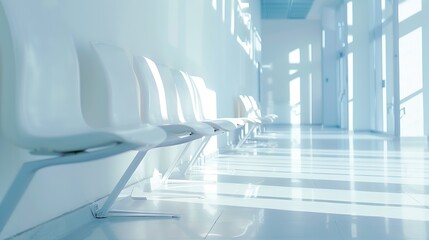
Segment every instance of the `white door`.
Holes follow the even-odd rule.
[[[393,43],[392,20],[386,21],[386,19],[392,19],[392,9],[389,1],[383,0],[377,0],[373,2],[373,19],[372,44],[373,82],[374,96],[373,109],[375,117],[373,126],[375,131],[394,135],[394,110],[393,105],[394,101],[393,96],[393,75],[394,77],[392,56],[393,50]],[[389,2],[389,6],[385,5]]]
[[[337,21],[338,25],[337,32],[338,44],[337,48],[338,50],[337,67],[338,83],[337,87],[338,111],[339,126],[343,129],[349,129],[349,97],[348,76],[347,43],[347,12],[346,3],[343,2],[340,6],[337,12]]]
[[[395,134],[395,122],[399,121],[398,116],[395,112],[395,103],[398,99],[395,101],[395,90],[400,86],[395,86],[396,69],[395,68],[395,44],[396,38],[394,28],[397,27],[393,20],[393,1],[385,0],[381,0],[381,13],[380,21],[381,35],[379,40],[381,49],[378,53],[381,54],[381,66],[378,66],[381,73],[379,80],[381,84],[379,89],[381,96],[381,103],[382,111],[377,115],[379,116],[378,120],[381,121],[382,131],[390,135],[397,135],[398,133]]]

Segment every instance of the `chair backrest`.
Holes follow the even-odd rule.
[[[79,69],[77,56],[73,40],[61,22],[61,18],[58,14],[58,9],[55,1],[7,0],[0,0],[0,51],[1,127],[4,135],[16,144],[29,149],[58,150],[62,151],[73,150],[73,143],[69,143],[46,141],[50,139],[79,134],[91,131],[84,120],[81,111]]]
[[[164,65],[155,63],[153,60],[145,57],[134,57],[134,66],[136,74],[140,84],[142,99],[142,109],[145,111],[149,110],[152,113],[151,116],[141,116],[144,120],[155,124],[171,124],[191,121],[185,117],[185,109],[187,112],[187,106],[181,103],[172,71],[172,69]]]
[[[175,80],[173,76],[170,68],[165,65],[161,64],[157,64],[164,87],[166,95],[167,109],[170,123],[178,123],[187,121],[184,116],[183,107],[187,107],[181,105],[176,87]]]
[[[240,117],[259,118],[256,113],[249,98],[247,96],[243,95],[239,95],[238,102],[238,107],[239,115]]]
[[[102,43],[91,43],[98,59],[99,76],[94,81],[98,81],[92,94],[95,101],[107,101],[107,103],[99,102],[94,105],[98,108],[104,108],[99,110],[93,109],[99,113],[96,121],[88,121],[91,123],[97,125],[93,127],[101,127],[120,128],[134,126],[141,124],[140,111],[140,94],[137,81],[130,58],[126,51],[119,47]]]
[[[196,94],[195,93],[196,99],[196,107],[197,115],[198,115],[203,119],[207,119],[208,114],[205,109],[206,104],[205,102],[206,98],[207,88],[205,84],[204,79],[201,77],[189,75],[190,82],[193,84]]]
[[[254,97],[249,95],[245,96],[248,98],[251,104],[252,108],[255,113],[257,117],[261,118],[262,117],[261,112],[259,105],[256,101]]]
[[[174,79],[178,97],[180,104],[181,108],[180,108],[186,121],[200,121],[204,120],[200,113],[198,109],[197,102],[196,90],[189,77],[187,73],[172,68],[171,72]]]
[[[165,124],[170,123],[169,116],[166,94],[166,89],[165,89],[162,77],[157,65],[154,61],[146,57],[134,56],[134,70],[136,74],[139,84],[141,97],[141,117],[142,121],[147,123],[154,124]]]
[[[238,105],[239,115],[241,117],[249,117],[250,107],[250,106],[247,99],[242,95],[239,95],[238,101]]]

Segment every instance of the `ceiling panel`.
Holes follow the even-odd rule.
[[[261,0],[261,14],[263,19],[305,19],[313,4],[313,0]]]

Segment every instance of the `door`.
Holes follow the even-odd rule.
[[[392,82],[393,76],[393,61],[387,61],[392,57],[387,53],[392,53],[393,49],[392,32],[392,19],[391,7],[386,7],[386,0],[377,0],[373,2],[373,19],[372,42],[372,51],[373,72],[372,81],[374,92],[373,112],[375,117],[374,121],[373,130],[393,135],[394,117],[393,110],[393,86]]]
[[[348,53],[347,44],[347,18],[346,3],[343,2],[339,7],[337,14],[337,20],[338,26],[337,28],[338,32],[337,36],[338,42],[337,50],[338,48],[337,67],[338,84],[337,87],[338,91],[337,95],[338,99],[338,114],[339,124],[340,128],[345,129],[349,129],[349,97],[348,74],[348,68],[347,51]]]
[[[395,1],[383,0],[373,1],[373,20],[372,41],[373,83],[374,95],[373,108],[373,112],[375,116],[374,131],[381,132],[394,136],[399,135],[399,131],[397,127],[399,123],[399,116],[396,109],[395,104],[399,102],[399,97],[395,93],[399,88],[397,66],[397,38],[396,34],[397,26],[395,22],[395,18],[393,5]]]

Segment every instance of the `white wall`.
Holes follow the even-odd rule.
[[[320,21],[312,20],[263,20],[262,23],[262,60],[263,64],[262,83],[262,106],[267,113],[276,113],[279,117],[278,123],[291,124],[322,124],[322,86],[321,53],[321,25]]]
[[[96,0],[87,1],[83,0],[61,1],[61,8],[79,47],[83,52],[89,46],[87,41],[106,41],[127,48],[132,54],[148,56],[154,60],[205,78],[208,88],[224,96],[217,98],[217,105],[223,108],[217,108],[217,116],[230,116],[233,112],[233,101],[238,93],[253,94],[257,92],[256,85],[256,69],[247,55],[237,42],[236,38],[238,30],[238,16],[231,14],[231,8],[237,9],[237,1],[203,1],[193,0],[184,2],[163,0],[159,1],[144,0],[146,1],[130,0],[125,2]],[[252,19],[256,28],[260,30],[259,15],[259,1],[252,1]],[[235,26],[234,33],[231,33],[231,17],[235,18]],[[98,10],[100,6],[104,6],[102,11]],[[79,17],[75,16],[79,11]]]
[[[428,95],[429,89],[429,67],[423,67],[423,82],[424,94],[423,99],[424,103],[424,113],[423,117],[424,127],[424,135],[429,136],[429,94]],[[428,1],[422,1],[422,10],[420,16],[423,20],[419,21],[422,25],[424,30],[422,34],[422,42],[426,44],[429,40],[429,31],[427,30],[429,27],[429,5]],[[422,58],[423,66],[428,66],[429,62],[429,48],[427,44],[422,45],[423,49]]]
[[[249,94],[257,96],[257,70],[253,59],[237,41],[237,32],[250,43],[250,31],[240,25],[236,10],[238,1],[234,0],[228,1],[215,0],[211,1],[192,0],[182,1],[160,0],[128,0],[124,1],[102,0],[59,0],[59,8],[74,38],[78,51],[82,81],[89,81],[92,69],[89,59],[90,41],[99,41],[117,45],[126,49],[132,54],[148,56],[159,62],[203,77],[215,96],[212,114],[221,117],[234,115],[234,104],[238,94]],[[126,153],[108,160],[70,166],[53,167],[39,171],[0,237],[10,236],[72,210],[80,207],[108,194],[135,153]],[[0,196],[4,195],[20,165],[31,158],[27,151],[10,145],[7,140],[0,136],[1,159],[0,164]],[[159,160],[170,160],[174,158],[182,146],[178,147],[152,151],[144,162],[145,174],[151,173],[154,167],[164,169],[168,164],[161,164]],[[252,15],[252,28],[260,32],[260,0],[250,0],[250,7],[249,11]],[[221,138],[218,145],[225,146],[225,139]]]

